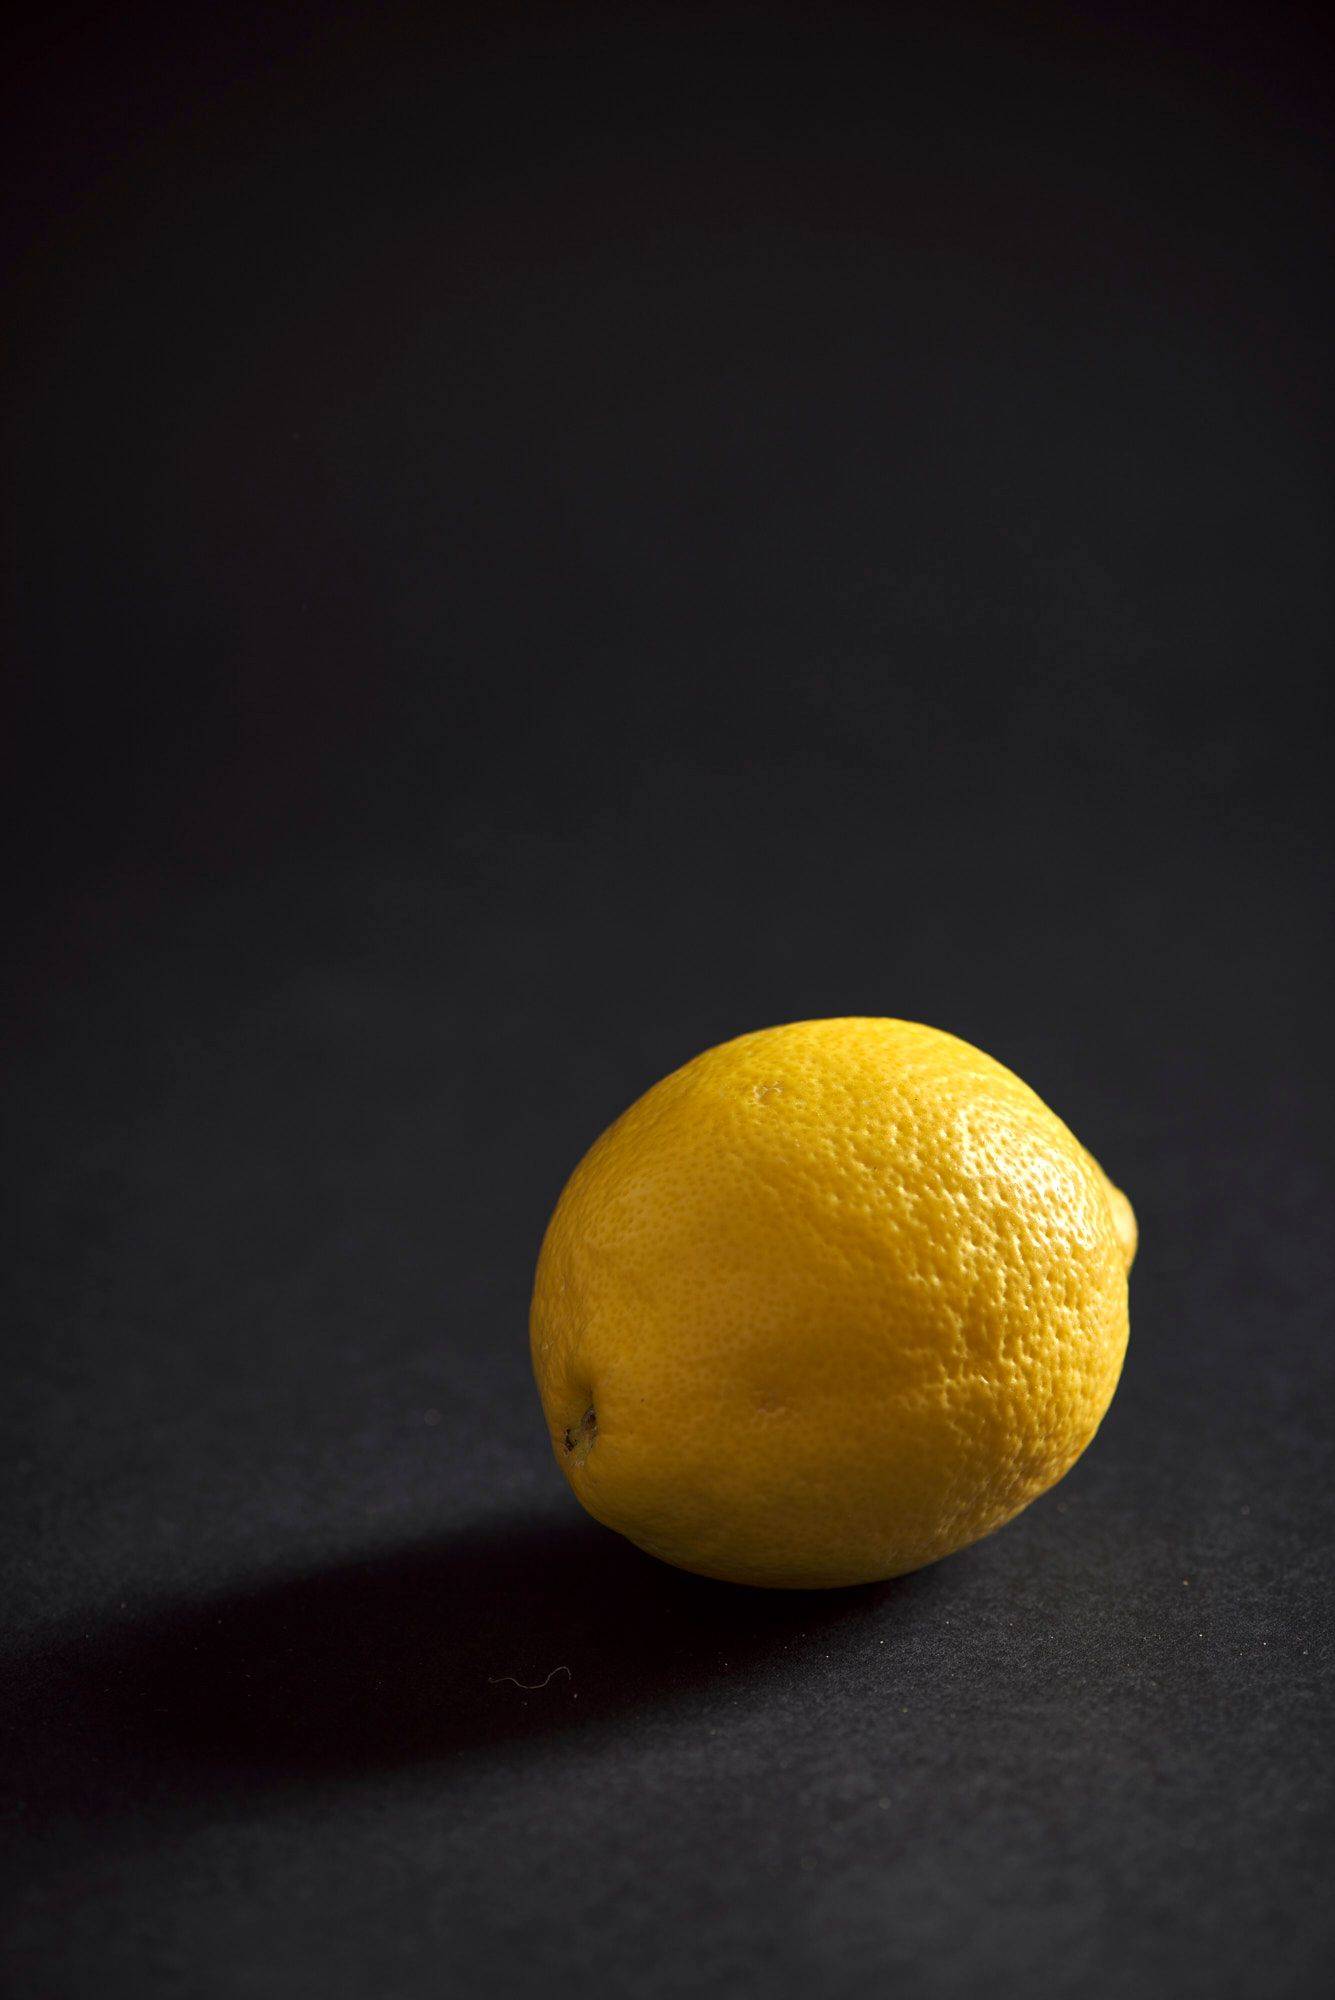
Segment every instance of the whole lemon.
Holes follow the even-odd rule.
[[[556,1458],[589,1513],[671,1564],[737,1583],[795,1588],[851,1585],[913,1570],[989,1534],[1062,1477],[1093,1437],[1119,1380],[1128,1334],[1127,1275],[1137,1241],[1131,1206],[1053,1112],[1011,1072],[967,1043],[929,1027],[891,1019],[843,1018],[797,1023],[745,1035],[701,1054],[650,1089],[593,1144],[565,1187],[542,1244],[531,1314],[532,1359]]]

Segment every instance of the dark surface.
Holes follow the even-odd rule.
[[[475,25],[323,8],[147,25],[43,9],[6,67],[20,148],[11,295],[20,819],[5,1093],[16,1240],[3,1387],[7,1990],[42,2000],[416,2000],[419,1995],[1305,1996],[1330,1975],[1330,1041],[1327,673],[1331,640],[1327,57],[1312,14],[1140,9],[489,11]],[[527,1290],[544,1219],[578,1153],[628,1099],[701,1046],[765,1022],[838,1012],[898,1013],[956,1030],[1025,1075],[1130,1189],[1143,1222],[1127,1374],[1100,1438],[1066,1483],[994,1540],[895,1586],[812,1598],[739,1592],[665,1571],[581,1518],[550,1461],[525,1354]]]

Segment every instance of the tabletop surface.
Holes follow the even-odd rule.
[[[15,247],[22,822],[4,1091],[15,1253],[7,1262],[3,1478],[5,1990],[46,2000],[417,2000],[418,1995],[1304,1996],[1330,1974],[1330,1325],[1328,712],[1331,389],[1315,16],[1280,10],[1262,49],[1241,16],[1084,7],[1044,11],[661,8],[442,16],[272,9],[151,39],[129,21],[34,26],[10,79],[26,150]],[[919,1018],[971,1039],[1026,1077],[1132,1194],[1142,1226],[1125,1378],[1096,1442],[1064,1482],[993,1539],[898,1583],[826,1594],[751,1593],[669,1571],[581,1516],[551,1460],[526,1357],[527,1296],[544,1221],[579,1153],[639,1091],[705,1045],[769,1022],[845,1012]]]

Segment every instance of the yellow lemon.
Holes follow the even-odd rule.
[[[1009,1070],[952,1035],[898,1019],[846,1018],[797,1023],[745,1035],[701,1054],[650,1089],[592,1146],[564,1189],[542,1244],[530,1321],[534,1369],[557,1460],[589,1513],[671,1564],[738,1583],[797,1588],[855,1584],[915,1570],[995,1530],[1063,1476],[1093,1437],[1119,1379],[1128,1334],[1127,1276],[1137,1241],[1131,1206],[1053,1112]]]

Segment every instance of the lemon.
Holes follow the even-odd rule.
[[[1137,1244],[1132,1208],[1056,1115],[1016,1076],[968,1043],[932,1028],[886,1018],[805,1021],[745,1035],[705,1052],[652,1087],[598,1139],[566,1184],[542,1243],[531,1313],[532,1360],[556,1459],[591,1515],[670,1564],[743,1584],[794,1588],[850,1585],[912,1571],[990,1534],[1063,1476],[1093,1437],[1118,1382],[1128,1336],[1127,1275]]]

